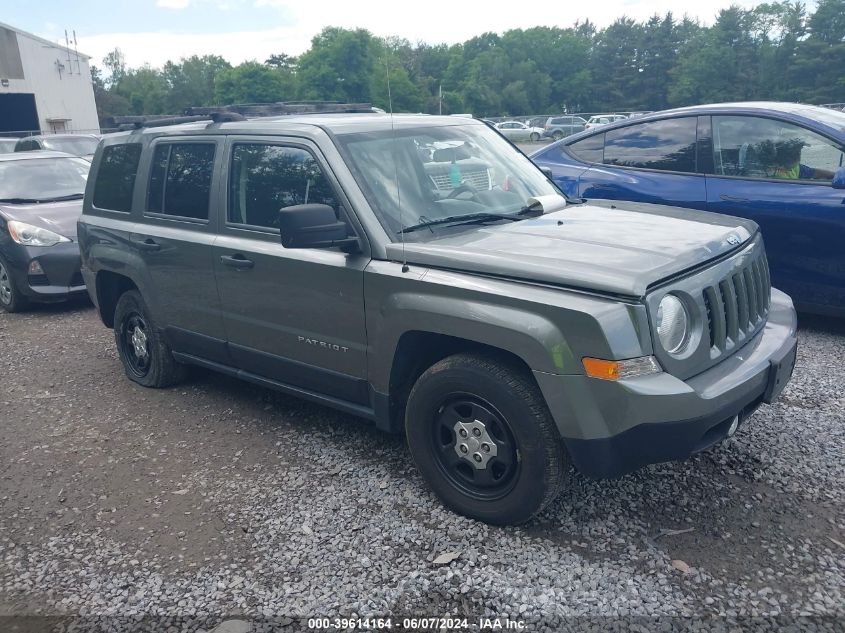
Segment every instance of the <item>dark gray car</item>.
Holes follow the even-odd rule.
[[[550,138],[555,140],[559,140],[567,136],[583,131],[585,128],[586,120],[579,116],[567,115],[553,117],[549,117],[544,124],[543,138]]]
[[[90,163],[82,159],[57,152],[44,151],[35,153],[14,153],[0,155],[0,311],[13,312],[22,310],[31,302],[47,302],[60,301],[76,294],[85,294],[85,289],[80,270],[79,248],[76,239],[77,222],[81,214],[83,194]]]
[[[104,323],[114,331],[119,356],[129,378],[145,386],[163,387],[180,380],[187,365],[197,365],[319,402],[374,421],[380,429],[406,433],[411,455],[425,478],[447,505],[465,515],[493,523],[519,523],[533,517],[565,487],[570,463],[591,477],[615,476],[653,462],[685,458],[732,435],[761,403],[773,401],[791,375],[796,349],[796,319],[790,298],[770,287],[763,241],[753,221],[653,205],[566,201],[554,184],[520,152],[481,122],[453,117],[359,113],[195,122],[173,127],[143,128],[106,138],[95,156],[79,229],[84,277]]]

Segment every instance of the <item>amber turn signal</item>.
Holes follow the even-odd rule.
[[[600,379],[613,381],[656,373],[662,371],[656,359],[651,356],[616,361],[587,357],[581,359],[587,376]]]

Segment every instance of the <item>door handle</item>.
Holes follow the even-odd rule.
[[[221,256],[220,259],[223,265],[238,269],[249,269],[254,266],[254,262],[245,258],[240,254],[232,256]]]
[[[723,194],[719,196],[721,200],[731,202],[747,202],[750,200],[747,198],[734,196]]]
[[[158,251],[161,249],[161,245],[150,238],[142,239],[135,239],[131,240],[136,247],[141,251],[150,252]]]

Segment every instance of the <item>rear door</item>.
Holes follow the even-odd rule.
[[[149,277],[149,287],[155,292],[158,316],[174,350],[222,363],[226,363],[225,338],[212,262],[212,248],[216,227],[211,209],[217,202],[211,194],[220,170],[222,155],[222,141],[218,139],[179,137],[179,140],[155,139],[146,151],[152,154],[146,172],[140,175],[146,183],[146,197],[142,221],[137,223],[129,237],[131,246],[142,259]]]
[[[803,127],[779,119],[750,116],[712,116],[713,167],[707,178],[708,210],[749,218],[759,223],[766,245],[773,285],[790,294],[797,303],[816,306],[845,306],[845,191],[831,187],[832,173],[845,162],[844,149],[841,144]]]
[[[677,117],[668,119],[638,123],[610,130],[573,144],[571,151],[577,155],[589,155],[593,164],[579,176],[579,195],[588,198],[624,200],[681,206],[702,209],[706,208],[706,186],[704,174],[697,173],[697,117]]]
[[[361,405],[369,404],[366,376],[366,337],[363,295],[363,271],[369,260],[364,254],[346,254],[339,249],[286,249],[281,245],[277,211],[286,206],[318,202],[332,206],[340,218],[349,219],[346,209],[350,208],[317,147],[308,141],[297,139],[269,141],[260,137],[232,137],[227,144],[227,171],[226,208],[221,210],[221,228],[214,249],[214,264],[230,354],[237,367],[272,380]]]

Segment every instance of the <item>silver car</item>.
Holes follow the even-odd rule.
[[[523,123],[516,121],[505,121],[496,124],[495,127],[499,132],[511,141],[538,141],[541,137],[543,133],[543,128],[531,127]]]

